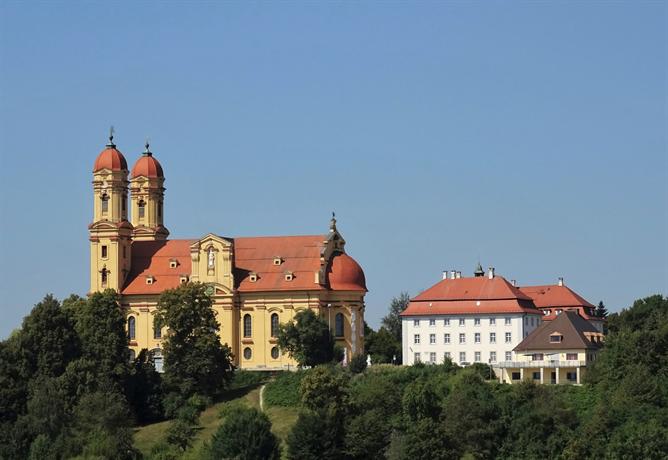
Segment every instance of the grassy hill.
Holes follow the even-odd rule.
[[[262,386],[268,381],[271,387],[274,382],[266,378],[259,381],[255,378],[251,378],[249,383],[239,382],[238,380],[245,380],[244,376],[233,383],[225,398],[204,410],[200,416],[201,428],[195,439],[193,446],[184,456],[185,459],[197,459],[199,451],[205,441],[209,441],[221,422],[220,414],[225,405],[237,403],[260,409],[260,394]],[[281,441],[283,450],[285,450],[285,440],[297,418],[298,410],[296,406],[287,407],[271,406],[265,399],[264,410],[272,423],[272,431]],[[136,428],[134,434],[134,442],[136,447],[148,458],[153,447],[164,439],[166,431],[171,421],[164,421]]]

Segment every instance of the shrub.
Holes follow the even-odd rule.
[[[298,371],[294,372],[283,372],[278,375],[275,380],[269,382],[265,388],[264,395],[264,402],[269,406],[275,406],[290,407],[299,406],[300,402],[300,388],[301,380],[308,371]]]
[[[351,360],[349,366],[350,371],[355,374],[361,373],[367,368],[367,364],[366,357],[362,354],[356,354]]]
[[[267,416],[254,408],[247,408],[240,406],[234,406],[226,416],[223,422],[213,437],[209,451],[212,459],[229,458],[240,460],[261,460],[278,459],[280,455],[278,440],[271,431],[271,424]]]
[[[268,378],[267,372],[250,371],[242,370],[235,370],[232,379],[230,383],[230,389],[238,389],[252,387],[259,385],[266,382]]]

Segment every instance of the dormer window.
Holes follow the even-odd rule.
[[[275,266],[279,266],[283,263],[283,259],[282,258],[277,256],[278,257],[274,257],[273,262],[273,263]]]
[[[151,275],[147,275],[149,276],[146,276],[146,283],[147,285],[151,285],[155,282],[155,278]]]
[[[182,284],[186,284],[189,280],[189,279],[188,275],[181,275],[179,279],[181,285]]]
[[[288,281],[292,281],[294,277],[294,276],[293,272],[289,271],[288,271],[286,272],[285,273],[285,280]]]
[[[563,337],[561,334],[561,333],[556,332],[550,335],[550,343],[561,343],[563,339]]]
[[[109,197],[105,192],[101,197],[101,210],[102,214],[106,214],[108,213],[109,201]]]
[[[177,268],[179,264],[177,259],[170,259],[169,263],[169,267],[172,269]]]
[[[249,275],[249,281],[252,282],[256,282],[258,280],[258,276],[257,273],[253,272],[252,271]]]

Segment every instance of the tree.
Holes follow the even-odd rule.
[[[310,309],[298,312],[295,316],[295,322],[279,325],[278,345],[281,349],[287,352],[289,356],[297,361],[300,366],[314,366],[332,361],[335,356],[334,345],[334,339],[327,323]]]
[[[120,387],[123,383],[129,371],[129,357],[128,340],[125,328],[125,319],[119,304],[119,296],[114,290],[108,289],[101,293],[97,292],[92,294],[86,303],[73,302],[76,321],[76,328],[82,347],[82,359],[92,365],[87,366],[94,374],[99,388],[106,384],[109,379]],[[96,390],[88,387],[88,391]]]
[[[218,331],[220,327],[213,310],[211,297],[206,292],[207,287],[200,283],[189,283],[163,292],[158,303],[157,320],[170,329],[163,342],[164,364],[164,379],[168,389],[185,399],[194,394],[210,397],[218,396],[231,376],[233,367],[231,363],[231,350],[220,342]]]
[[[364,372],[367,367],[367,362],[366,358],[364,354],[356,354],[350,361],[349,368],[352,373],[356,374]]]
[[[595,312],[595,316],[601,318],[605,318],[608,316],[608,312],[603,302],[604,301],[600,301],[597,306]]]
[[[401,292],[399,296],[392,298],[388,314],[382,319],[381,323],[392,335],[399,343],[401,343],[402,333],[401,320],[400,313],[406,309],[410,300],[410,298],[407,292]]]
[[[339,460],[343,458],[343,432],[342,425],[337,421],[320,413],[306,410],[301,412],[287,439],[287,458],[293,460]]]
[[[347,385],[349,380],[349,374],[343,371],[340,367],[328,366],[318,366],[308,372],[301,382],[300,386],[300,390],[303,406],[313,411],[324,410],[339,417],[345,414],[348,401]]]
[[[370,355],[374,363],[391,363],[400,364],[402,359],[401,344],[390,331],[383,326],[377,331],[365,336],[365,347],[366,353]]]
[[[279,442],[276,437],[271,431],[271,423],[266,415],[253,408],[237,406],[229,411],[221,425],[213,436],[210,450],[212,459],[231,458],[239,460],[271,460],[280,458]]]
[[[126,396],[138,423],[142,424],[151,423],[159,420],[163,417],[162,392],[162,380],[159,373],[155,369],[152,356],[146,349],[142,349],[132,365],[125,389]]]

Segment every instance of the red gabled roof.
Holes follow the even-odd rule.
[[[543,286],[529,286],[520,288],[521,291],[533,299],[535,305],[539,308],[549,312],[549,314],[543,316],[543,320],[548,321],[554,320],[557,316],[556,309],[567,311],[576,310],[584,319],[595,321],[605,321],[604,319],[593,316],[588,313],[589,309],[596,308],[590,303],[565,285],[545,285]]]
[[[481,277],[450,279],[440,281],[411,300],[408,307],[400,314],[403,316],[453,314],[519,313],[542,314],[535,307],[531,299],[520,291],[501,276],[494,276],[491,280],[487,276]]]
[[[321,235],[307,236],[249,237],[234,238],[234,252],[235,278],[238,290],[242,292],[292,290],[319,290],[324,288],[315,281],[315,274],[320,268],[320,253],[325,237]],[[257,281],[251,283],[249,275],[252,271],[258,275]],[[294,278],[290,281],[286,281],[285,272],[292,272]],[[283,262],[279,265],[275,265],[273,260],[279,256]]]
[[[235,288],[242,292],[258,292],[304,290],[323,290],[328,288],[333,290],[366,291],[364,274],[360,266],[349,256],[343,253],[334,255],[327,271],[328,278],[324,286],[315,281],[320,268],[321,251],[326,237],[322,235],[307,236],[243,237],[233,239]],[[164,241],[134,241],[131,250],[132,262],[131,271],[122,290],[123,295],[142,294],[158,294],[167,289],[179,287],[181,275],[191,275],[190,246],[198,240],[166,240]],[[149,274],[155,278],[153,284],[146,284],[146,278]],[[177,268],[170,268],[171,259],[176,259],[178,263]],[[250,273],[255,273],[258,277],[254,282],[250,280]],[[286,280],[286,271],[293,275],[291,280]],[[280,257],[281,263],[277,266],[273,261]]]
[[[528,286],[519,288],[523,293],[532,298],[538,308],[559,307],[568,307],[581,306],[595,308],[593,305],[566,286],[552,285],[545,285],[543,286]]]
[[[131,250],[132,261],[130,274],[126,279],[125,285],[121,292],[123,295],[144,294],[158,294],[165,290],[179,287],[181,275],[191,276],[191,268],[190,246],[196,240],[164,240],[162,241],[136,241],[132,243]],[[177,260],[177,268],[170,268],[170,262],[173,258]],[[145,278],[150,275],[155,278],[152,284],[147,284]]]

